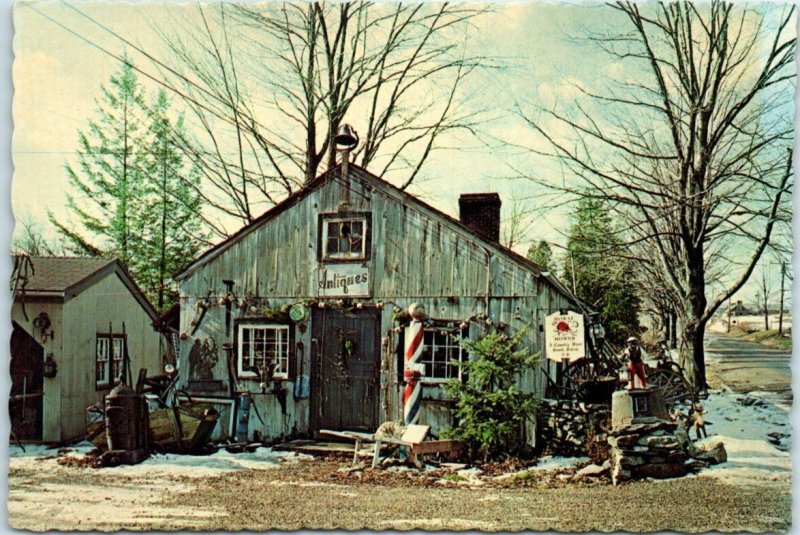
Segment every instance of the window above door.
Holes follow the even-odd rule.
[[[318,234],[318,256],[320,261],[327,262],[343,262],[364,261],[369,259],[371,251],[371,214],[364,212],[348,212],[344,213],[320,214]]]

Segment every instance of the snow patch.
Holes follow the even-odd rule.
[[[213,454],[204,456],[172,454],[157,454],[136,465],[124,465],[102,469],[104,474],[126,476],[167,476],[206,477],[220,475],[228,472],[249,469],[268,469],[276,467],[280,462],[296,462],[313,458],[308,455],[291,452],[279,452],[267,447],[261,447],[251,453],[230,453],[223,449]],[[41,463],[52,463],[54,469],[62,468],[57,462],[57,457],[67,456],[80,458],[85,456],[95,448],[92,444],[85,442],[72,447],[60,450],[43,446],[26,447],[24,452],[17,446],[10,447],[10,468],[32,468],[31,462],[41,467]]]
[[[588,457],[560,457],[546,456],[541,458],[538,464],[527,469],[527,471],[551,471],[568,469],[573,468],[580,464],[589,462],[592,460]]]
[[[792,446],[791,428],[788,414],[773,404],[760,401],[758,397],[729,393],[713,393],[703,403],[707,412],[706,419],[714,423],[706,428],[711,436],[695,444],[710,449],[719,441],[724,444],[728,457],[728,462],[705,469],[697,475],[703,477],[713,477],[730,484],[773,484],[777,482],[791,483],[792,469],[791,455],[787,452]]]

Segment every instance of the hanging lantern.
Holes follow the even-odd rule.
[[[48,353],[43,365],[43,373],[44,377],[49,378],[54,378],[57,374],[57,364],[55,360],[52,353]]]

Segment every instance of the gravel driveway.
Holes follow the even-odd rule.
[[[653,531],[787,531],[791,522],[790,479],[756,485],[730,485],[704,475],[673,480],[636,482],[615,487],[604,482],[588,483],[565,482],[554,477],[525,480],[524,486],[503,487],[490,483],[475,488],[449,481],[448,486],[414,479],[409,474],[365,471],[356,475],[340,471],[347,463],[320,459],[278,463],[270,469],[249,469],[195,477],[143,470],[132,474],[57,464],[54,459],[13,463],[10,470],[9,521],[12,528],[35,530],[116,529],[153,530],[293,530],[301,528],[474,530]]]

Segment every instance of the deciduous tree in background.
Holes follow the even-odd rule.
[[[675,298],[680,322],[680,353],[685,367],[698,387],[705,386],[704,334],[708,322],[720,305],[745,285],[782,218],[790,212],[792,125],[791,105],[794,88],[794,6],[761,6],[752,9],[718,1],[703,4],[684,2],[649,4],[617,2],[612,5],[629,22],[627,31],[591,37],[590,42],[603,49],[623,67],[624,79],[612,81],[605,89],[582,90],[586,98],[570,109],[540,110],[540,115],[522,114],[549,148],[538,152],[561,160],[571,176],[560,189],[577,197],[610,201],[631,245],[648,241],[652,256],[643,260],[656,265]],[[708,284],[718,273],[720,277],[712,294]],[[572,139],[560,134],[571,130]]]
[[[462,107],[462,82],[476,68],[487,65],[484,58],[464,56],[464,46],[470,21],[484,10],[467,4],[374,4],[366,2],[322,3],[265,3],[256,5],[242,4],[199,6],[195,16],[175,22],[174,28],[194,27],[191,32],[163,32],[163,38],[176,56],[164,73],[188,97],[184,100],[203,132],[182,138],[183,150],[203,172],[206,205],[248,223],[279,199],[318,175],[323,165],[334,165],[334,148],[329,141],[348,116],[362,137],[353,159],[362,166],[370,166],[378,175],[395,174],[402,189],[410,185],[446,133],[458,130],[470,133],[478,120],[476,111]]]

